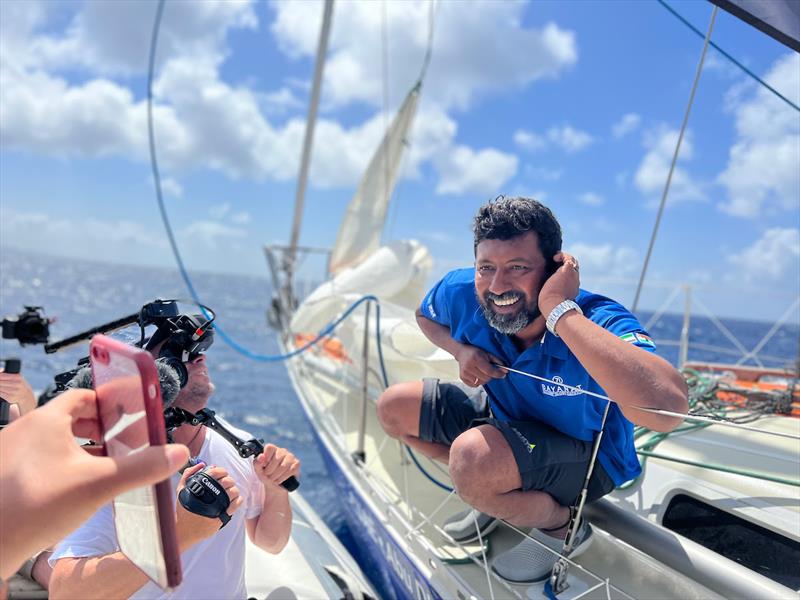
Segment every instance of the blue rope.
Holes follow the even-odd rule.
[[[147,89],[147,108],[150,160],[160,214],[181,276],[193,300],[201,309],[205,316],[209,317],[186,269],[176,242],[164,202],[156,149],[153,119],[153,100],[152,87],[158,36],[165,3],[165,0],[159,0],[152,33],[149,57]],[[380,302],[375,295],[365,295],[354,303],[339,317],[323,328],[313,340],[289,353],[274,355],[269,355],[253,352],[230,337],[216,320],[214,329],[226,344],[241,354],[256,361],[269,362],[282,361],[300,354],[316,344],[330,333],[360,305],[365,302],[374,302],[376,309],[376,340],[382,378],[385,388],[390,386],[383,356],[380,329]],[[437,480],[426,471],[418,461],[411,450],[406,446],[413,461],[417,467],[431,482],[448,491],[453,489]]]
[[[794,109],[800,112],[800,107],[768,84],[712,41],[710,39],[708,43],[730,61],[763,86]],[[699,36],[705,40],[705,34],[698,29],[663,0],[656,0],[660,4]]]
[[[412,450],[408,445],[405,445],[407,451],[410,457],[416,466],[423,475],[430,481],[440,488],[448,492],[448,493],[453,492],[453,488],[452,488],[441,482],[434,477],[428,473],[418,460]]]

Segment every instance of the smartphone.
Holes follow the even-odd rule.
[[[167,444],[159,380],[154,360],[148,352],[102,335],[94,335],[90,347],[90,359],[97,402],[99,423],[105,454],[110,457],[121,458],[140,451],[151,446]],[[183,578],[175,524],[175,491],[169,478],[161,482],[123,493],[113,500],[114,522],[119,546],[122,553],[159,586],[164,589],[177,587]]]

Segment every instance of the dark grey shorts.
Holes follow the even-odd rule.
[[[561,505],[569,506],[575,503],[583,485],[592,450],[592,443],[572,438],[541,422],[535,421],[501,421],[491,417],[487,395],[483,387],[472,388],[459,382],[440,383],[438,379],[423,379],[423,392],[419,428],[421,439],[450,445],[459,435],[468,429],[483,424],[489,424],[500,431],[512,449],[522,479],[522,491],[535,490],[547,492]],[[598,460],[595,465],[587,493],[587,501],[593,501],[612,491],[615,485]]]

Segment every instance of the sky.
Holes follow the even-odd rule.
[[[335,4],[300,243],[318,247],[332,247],[345,208],[388,122],[420,73],[433,11],[432,57],[383,239],[418,239],[436,259],[431,278],[473,262],[470,220],[482,203],[501,194],[533,196],[551,207],[563,225],[565,246],[581,263],[582,286],[631,305],[704,41],[655,1],[437,1],[370,1],[340,0]],[[69,257],[172,268],[174,262],[158,211],[149,161],[146,109],[147,66],[156,2],[1,0],[0,5],[0,245]],[[154,126],[166,205],[184,260],[191,270],[268,275],[261,245],[288,242],[322,9],[321,1],[274,2],[170,0],[164,8],[154,79]],[[682,284],[690,284],[695,311],[747,319],[800,319],[795,302],[800,294],[800,114],[710,47],[705,62],[648,273],[641,309],[683,311]],[[713,41],[792,101],[800,105],[800,55],[720,10],[714,24]],[[708,28],[714,5],[700,0],[672,5],[702,32]],[[301,274],[321,278],[323,266],[309,262]]]

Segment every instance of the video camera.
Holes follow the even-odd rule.
[[[42,314],[43,308],[39,306],[24,306],[24,311],[15,317],[7,317],[2,320],[2,339],[16,339],[22,346],[30,344],[46,344],[49,337],[49,326],[52,321]],[[17,358],[0,359],[0,366],[5,373],[21,373],[21,361]],[[0,429],[10,422],[10,404],[4,399],[0,397]]]
[[[160,346],[156,362],[161,362],[174,369],[178,376],[181,388],[185,386],[188,380],[188,372],[184,363],[192,360],[207,350],[214,342],[213,322],[215,318],[215,312],[207,306],[199,305],[201,314],[192,314],[180,311],[180,301],[176,299],[165,300],[158,299],[146,304],[137,312],[104,324],[89,329],[60,341],[45,346],[45,352],[53,353],[86,340],[97,334],[106,334],[137,323],[140,329],[140,339],[135,345],[150,350]],[[39,405],[42,405],[66,389],[68,384],[82,368],[88,364],[88,356],[79,361],[76,368],[55,376],[55,383],[39,396]],[[144,328],[154,324],[157,330],[148,339]]]
[[[2,320],[2,337],[5,339],[16,339],[21,345],[34,344],[47,344],[49,336],[49,327],[51,320],[47,318],[42,314],[43,308],[39,306],[25,306],[24,311],[15,317],[7,317]]]

